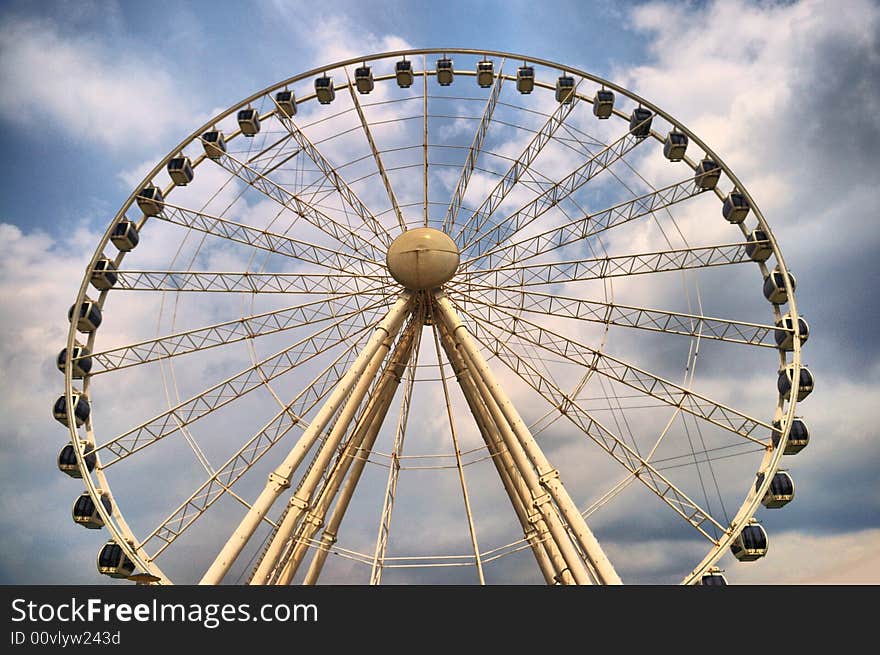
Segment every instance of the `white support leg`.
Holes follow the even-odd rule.
[[[390,335],[396,334],[412,305],[413,294],[405,290],[380,323],[349,371],[345,374],[300,439],[282,463],[270,474],[266,486],[202,578],[199,584],[219,584],[278,497],[290,486],[290,477],[325,428],[327,424],[356,384],[376,352]]]
[[[547,584],[573,584],[574,580],[543,518],[531,505],[532,497],[503,442],[497,427],[492,420],[462,359],[449,336],[440,324],[441,341],[478,428],[486,444],[500,478],[522,527],[524,536],[529,544]]]
[[[494,376],[445,294],[439,290],[434,293],[436,313],[443,321],[457,347],[461,350],[471,365],[475,380],[485,386],[485,390],[497,404],[535,470],[540,484],[549,494],[562,514],[576,540],[603,584],[622,584],[621,580],[560,481],[558,471],[552,467],[535,441],[521,417]],[[573,562],[564,543],[559,544],[570,567]],[[577,571],[571,570],[577,581],[581,577]],[[550,523],[551,532],[554,526]]]
[[[407,365],[407,359],[394,369],[394,387],[385,398],[386,403],[381,414],[376,417],[364,438],[362,445],[358,451],[353,451],[354,462],[351,467],[351,472],[343,487],[337,502],[322,534],[321,543],[317,550],[304,579],[303,584],[312,585],[316,583],[330,549],[336,541],[340,526],[365,466],[367,458],[373,447],[384,419],[393,401],[396,389],[400,383]],[[420,340],[420,334],[415,332],[410,355],[417,357]]]
[[[360,450],[370,434],[377,435],[396,391],[412,349],[414,329],[421,329],[421,322],[412,322],[400,339],[391,358],[374,387],[373,394],[355,426],[350,438],[332,471],[327,483],[298,527],[292,553],[285,563],[276,583],[280,585],[288,585],[304,559],[312,539],[322,526],[326,515],[350,468],[356,454]]]
[[[286,513],[267,550],[262,557],[251,581],[253,585],[268,584],[283,552],[299,523],[310,507],[312,497],[364,399],[377,375],[382,363],[390,350],[397,328],[389,332],[366,366],[338,415],[327,439],[298,489],[291,498]]]

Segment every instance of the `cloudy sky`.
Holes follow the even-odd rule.
[[[723,158],[758,202],[797,278],[797,305],[812,329],[802,357],[817,379],[817,389],[798,411],[809,423],[813,440],[801,454],[783,460],[797,484],[796,500],[784,509],[757,513],[770,535],[770,553],[760,562],[739,565],[729,554],[721,561],[732,583],[880,583],[880,448],[876,441],[876,404],[880,394],[880,352],[871,336],[878,313],[875,285],[880,276],[876,153],[880,143],[880,6],[871,0],[776,2],[721,1],[684,3],[544,2],[537,18],[535,2],[417,3],[324,2],[316,16],[302,2],[267,1],[237,3],[5,2],[0,14],[0,128],[6,148],[0,197],[3,315],[0,471],[7,528],[0,535],[0,582],[8,584],[101,583],[93,559],[106,534],[79,529],[69,518],[80,483],[59,473],[54,462],[66,436],[49,412],[64,383],[53,362],[67,335],[66,315],[88,261],[110,220],[145,174],[190,132],[248,95],[308,69],[363,54],[418,47],[482,48],[531,55],[583,69],[635,91],[687,125]],[[630,581],[671,582],[688,572],[701,551],[676,528],[637,532],[626,527],[669,511],[628,489],[590,522]],[[144,296],[119,300],[101,336],[110,347],[245,315],[303,302],[303,298],[269,304],[237,298],[162,298]],[[199,466],[180,438],[132,460],[112,490],[130,521],[153,527],[199,483]],[[431,478],[428,471],[404,472],[397,521],[413,529],[390,544],[394,554],[417,554],[427,538],[439,552],[464,552],[469,542],[459,505],[429,511],[431,500],[458,489],[454,469]],[[697,377],[714,397],[755,412],[773,410],[775,373],[752,370],[753,358],[707,344]],[[137,367],[94,397],[102,430],[117,434],[168,408],[160,371]],[[277,264],[231,248],[200,249],[198,238],[155,228],[130,269],[167,268],[174,249],[177,269],[232,271]],[[219,350],[194,355],[192,366],[175,369],[176,394],[188,397],[310,333],[291,331],[222,357]],[[596,465],[589,484],[573,461],[595,456],[557,422],[540,437],[582,506],[619,480],[612,466]],[[490,466],[475,452],[468,474],[484,552],[519,537],[493,511],[506,501]],[[741,290],[711,271],[699,283],[706,314],[768,323],[772,316],[758,289]],[[222,180],[207,174],[188,190],[210,214],[226,203],[256,226],[273,226],[278,208],[254,195],[234,198],[234,186],[211,198]],[[375,465],[365,474],[363,499],[355,503],[345,525],[364,532],[348,546],[371,553],[388,469]],[[668,348],[648,335],[621,334],[608,348],[680,377],[689,344]],[[273,415],[274,394],[292,398],[293,383],[242,404],[242,412],[206,419],[196,435],[212,431],[251,434]],[[461,118],[482,112],[482,101],[437,100],[438,112],[460,117],[434,123],[436,138],[469,146],[476,121]],[[416,393],[422,438],[412,452],[449,453],[450,443],[432,441],[446,417],[425,393]],[[677,214],[686,239],[700,246],[723,242],[724,221],[704,222],[697,202]],[[486,575],[490,581],[537,582],[526,552],[503,559]],[[749,488],[756,462],[718,464],[719,491]],[[635,286],[621,282],[622,303],[662,297],[669,309],[681,287]],[[528,140],[524,130],[498,128],[487,143],[493,152],[515,157]],[[541,170],[551,179],[572,170],[574,151],[557,143],[547,149]],[[645,251],[661,237],[650,227],[604,244],[620,253]],[[202,539],[221,534],[241,507],[225,498],[206,519]],[[182,539],[170,572],[193,576],[181,562],[204,556],[206,548],[195,539]],[[623,182],[597,179],[591,210],[620,201]],[[648,156],[632,159],[656,186],[681,180]],[[420,127],[404,120],[401,129],[377,128],[381,148],[408,143],[406,133]],[[340,559],[328,573],[333,581],[363,581],[364,570]],[[402,119],[410,111],[405,104],[369,107],[371,120]],[[252,499],[266,477],[268,457],[238,492]],[[345,136],[326,142],[327,157],[343,162],[351,144]],[[405,174],[393,174],[402,199],[417,202],[419,190]],[[479,445],[459,398],[457,413],[463,444]],[[457,168],[437,166],[437,197],[457,181]],[[475,173],[469,200],[492,188],[495,177]],[[379,183],[357,189],[369,206],[382,206]],[[396,582],[435,580],[403,568],[386,578]],[[537,130],[545,117],[518,112],[520,124]],[[536,112],[552,113],[553,99],[535,94]],[[220,438],[208,458],[222,461],[230,452]],[[632,410],[633,432],[655,418]],[[320,108],[311,102],[300,119],[318,121]],[[504,173],[503,160],[486,158],[485,169]],[[526,387],[510,382],[513,399],[529,397]],[[473,582],[471,568],[453,574],[452,581]],[[314,141],[328,136],[318,122],[309,133]],[[531,422],[540,419],[543,408],[522,410]],[[573,115],[572,126],[593,125]],[[434,344],[422,343],[427,362]],[[543,324],[564,330],[559,318]]]

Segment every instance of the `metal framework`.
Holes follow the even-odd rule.
[[[110,497],[94,509],[127,562],[104,572],[121,578],[137,569],[160,582],[284,584],[357,579],[368,584],[441,579],[430,576],[464,571],[474,585],[521,578],[551,584],[619,584],[645,575],[625,554],[635,524],[645,525],[638,539],[654,549],[692,538],[701,550],[668,554],[685,584],[695,584],[726,556],[771,490],[801,400],[813,383],[802,376],[801,347],[808,336],[796,306],[794,282],[771,230],[753,198],[720,157],[680,122],[642,97],[586,72],[537,58],[492,51],[452,49],[390,52],[352,59],[296,75],[245,99],[191,133],[143,179],[111,222],[89,263],[74,301],[66,348],[62,412],[76,460],[74,474],[93,498]],[[414,227],[444,232],[455,241],[457,267],[437,285],[401,284],[388,249]],[[645,158],[661,155],[668,131],[687,136],[687,152],[668,163],[679,182],[657,184],[636,170]],[[617,94],[603,138],[587,133],[598,89]],[[740,377],[780,379],[779,394],[745,393],[725,381],[725,367]],[[431,478],[422,502],[458,498],[440,508],[403,505],[416,480]],[[442,253],[433,246],[415,252],[407,266],[425,272]],[[168,479],[149,508],[136,483]],[[439,533],[407,535],[409,524],[434,525]],[[70,417],[83,398],[92,411],[79,422]],[[551,98],[559,102],[549,113],[530,98]],[[717,182],[699,173],[706,160],[716,167]],[[183,156],[191,175],[166,169]],[[563,77],[574,78],[570,96],[559,95]],[[537,572],[527,571],[518,553],[533,559]]]

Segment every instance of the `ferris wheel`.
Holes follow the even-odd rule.
[[[591,584],[638,582],[727,583],[720,566],[762,558],[769,539],[756,514],[791,502],[795,488],[782,460],[806,447],[810,433],[795,408],[813,390],[813,377],[800,358],[809,327],[795,307],[795,280],[763,215],[740,180],[698,136],[657,106],[613,82],[551,61],[493,51],[450,49],[389,51],[303,72],[255,94],[198,127],[147,174],[112,220],[93,253],[70,310],[68,339],[56,362],[66,382],[52,413],[70,432],[57,466],[86,485],[72,509],[75,523],[110,533],[97,544],[99,574],[159,582],[280,584],[417,582]]]

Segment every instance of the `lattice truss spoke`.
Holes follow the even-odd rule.
[[[93,500],[105,493],[113,508],[97,501],[89,527],[105,527],[134,568],[171,582],[161,569],[192,552],[201,583],[314,584],[354,565],[370,585],[393,581],[411,568],[425,574],[466,566],[480,584],[498,580],[498,562],[522,552],[547,584],[619,584],[622,579],[591,528],[595,513],[601,538],[609,522],[627,522],[627,487],[659,499],[658,524],[677,526],[707,554],[683,580],[693,584],[726,553],[771,487],[799,394],[780,395],[774,408],[744,411],[716,399],[729,397],[701,378],[703,362],[724,349],[760,372],[758,357],[767,358],[769,375],[798,366],[807,330],[798,320],[793,285],[768,224],[740,183],[699,138],[646,100],[599,78],[535,58],[454,49],[367,56],[291,78],[222,113],[167,157],[118,213],[90,263],[77,301],[85,313],[72,323],[64,361],[66,404],[86,398],[94,415],[68,424],[77,468]],[[431,534],[418,554],[398,552],[397,531],[412,528],[401,495],[409,470],[455,475],[461,550],[432,553]],[[162,506],[126,518],[128,498],[110,492],[175,448],[185,456],[169,468],[191,479],[169,480]],[[565,488],[574,466],[549,460],[542,449],[558,430],[572,430],[617,473],[612,481],[584,470]],[[507,527],[478,511],[486,473],[512,508]],[[106,389],[116,398],[131,383],[145,390],[142,413],[112,413],[104,428]],[[736,264],[747,264],[765,280],[761,314],[750,314],[744,294],[762,290]],[[418,226],[428,228],[428,241],[394,256],[391,245]],[[730,513],[731,481],[752,463],[737,510]],[[643,364],[657,343],[683,361]],[[376,516],[364,536],[364,522],[344,518],[367,507]],[[147,407],[152,380],[165,392],[162,406]],[[536,406],[516,407],[510,390],[546,412],[529,425]],[[137,328],[114,322],[126,306],[133,308]],[[644,417],[666,417],[646,429]]]
[[[676,384],[620,359],[546,329],[526,319],[504,310],[483,304],[482,308],[462,312],[477,321],[474,326],[479,338],[490,344],[502,344],[497,335],[498,328],[524,342],[532,344],[575,364],[590,366],[601,374],[673,407],[677,407],[706,421],[761,445],[767,445],[767,439],[763,440],[754,435],[767,434],[773,429],[771,425],[713,400],[692,390]]]
[[[368,258],[357,254],[358,248],[353,248],[353,253],[341,252],[335,249],[305,242],[291,237],[260,229],[193,210],[166,204],[163,211],[156,215],[159,219],[226,239],[258,248],[270,252],[288,256],[294,259],[339,271],[353,272],[363,274],[381,275],[383,271],[376,262],[379,252],[371,247],[366,250]],[[321,218],[314,218],[317,225],[321,224]]]
[[[178,431],[181,426],[187,425],[252,391],[267,382],[282,375],[319,354],[351,338],[372,325],[384,303],[380,301],[359,310],[350,311],[346,317],[337,320],[308,337],[257,363],[222,382],[213,386],[155,417],[102,444],[97,448],[98,452],[107,451],[116,457],[103,462],[104,468]]]
[[[528,204],[514,212],[493,228],[484,232],[464,248],[465,265],[486,260],[488,266],[496,265],[497,261],[519,261],[530,247],[535,251],[532,256],[588,236],[671,205],[697,193],[691,180],[606,210],[541,234],[527,241],[502,248],[497,247],[511,238],[586,184],[597,175],[627,154],[643,140],[627,134],[592,157],[584,164],[558,182],[549,187]],[[587,233],[586,224],[592,226],[592,231]]]
[[[772,326],[621,304],[589,300],[539,292],[534,290],[526,291],[486,286],[467,285],[467,293],[452,289],[451,294],[463,303],[467,303],[472,295],[482,303],[513,312],[520,311],[551,316],[559,316],[599,323],[692,337],[696,336],[730,342],[774,348],[776,344],[773,339],[774,331],[779,329],[788,330]]]
[[[558,385],[540,371],[507,342],[491,337],[492,327],[475,320],[472,327],[476,338],[559,412],[623,466],[678,514],[692,525],[709,541],[715,542],[715,537],[709,532],[713,527],[723,532],[725,527],[652,465],[629,446],[622,437],[614,433],[581,407],[580,402],[561,390]],[[528,338],[519,339],[517,334],[516,342],[531,343]]]
[[[678,249],[656,252],[537,264],[520,265],[484,270],[462,273],[460,287],[466,289],[466,281],[473,279],[481,286],[489,284],[499,287],[531,286],[640,275],[669,271],[695,269],[752,262],[744,244],[725,244],[714,246]]]

